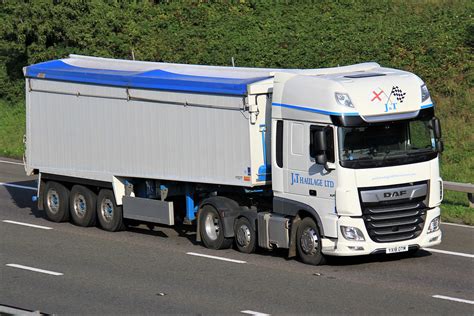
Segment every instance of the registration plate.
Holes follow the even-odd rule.
[[[407,252],[408,250],[408,246],[397,246],[399,247],[394,247],[386,248],[386,254],[398,253],[403,252]]]

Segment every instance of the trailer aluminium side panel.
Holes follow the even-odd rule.
[[[258,167],[264,163],[262,136],[258,126],[265,123],[265,103],[257,124],[249,124],[249,114],[246,108],[246,96],[229,96],[131,89],[36,79],[29,79],[27,108],[28,124],[27,130],[28,166],[41,172],[111,182],[113,176],[131,177],[242,186],[251,186],[265,183],[257,179]]]

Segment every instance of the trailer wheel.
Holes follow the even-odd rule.
[[[256,237],[256,233],[251,224],[249,220],[245,217],[240,217],[242,218],[237,219],[234,226],[235,238],[235,243],[237,248],[240,252],[247,253],[252,253],[255,251],[257,238]]]
[[[66,187],[59,183],[52,181],[48,181],[46,185],[44,192],[43,201],[44,209],[46,213],[48,219],[54,222],[63,222],[69,220],[69,191]]]
[[[319,265],[324,263],[325,261],[324,255],[322,254],[321,247],[321,239],[319,231],[317,226],[313,219],[309,217],[305,217],[300,223],[298,227],[296,236],[297,240],[297,248],[300,258],[304,263],[314,265]]]
[[[232,244],[232,238],[225,238],[223,228],[223,222],[217,210],[213,207],[209,205],[205,205],[199,213],[200,218],[199,220],[201,239],[206,247],[212,249],[222,249],[229,248]]]
[[[71,190],[70,195],[70,199],[69,203],[70,207],[70,212],[72,220],[75,224],[84,227],[93,226],[96,224],[97,218],[96,210],[97,198],[95,194],[89,189],[83,186],[79,185],[75,185]]]
[[[107,189],[102,189],[99,193],[97,200],[97,217],[99,221],[100,225],[104,230],[112,232],[123,230],[126,228],[123,222],[123,217],[122,206],[119,206],[116,204],[114,195],[112,191]]]

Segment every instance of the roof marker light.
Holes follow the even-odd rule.
[[[354,107],[352,102],[348,94],[342,93],[340,93],[336,92],[335,95],[336,100],[338,104],[349,107],[353,108]]]
[[[424,102],[430,98],[430,94],[428,88],[427,89],[426,84],[423,84],[421,87],[422,102]]]

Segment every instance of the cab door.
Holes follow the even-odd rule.
[[[317,152],[311,150],[314,140],[312,136],[317,131],[321,131],[325,134],[327,148],[326,152],[327,162],[334,164],[335,160],[334,143],[334,130],[332,126],[307,122],[295,121],[285,121],[284,130],[285,137],[284,156],[283,171],[284,197],[307,205],[314,209],[318,214],[324,227],[324,232],[326,236],[337,237],[337,218],[335,206],[335,196],[337,176],[337,169],[326,170],[325,164],[317,164],[316,157]]]

